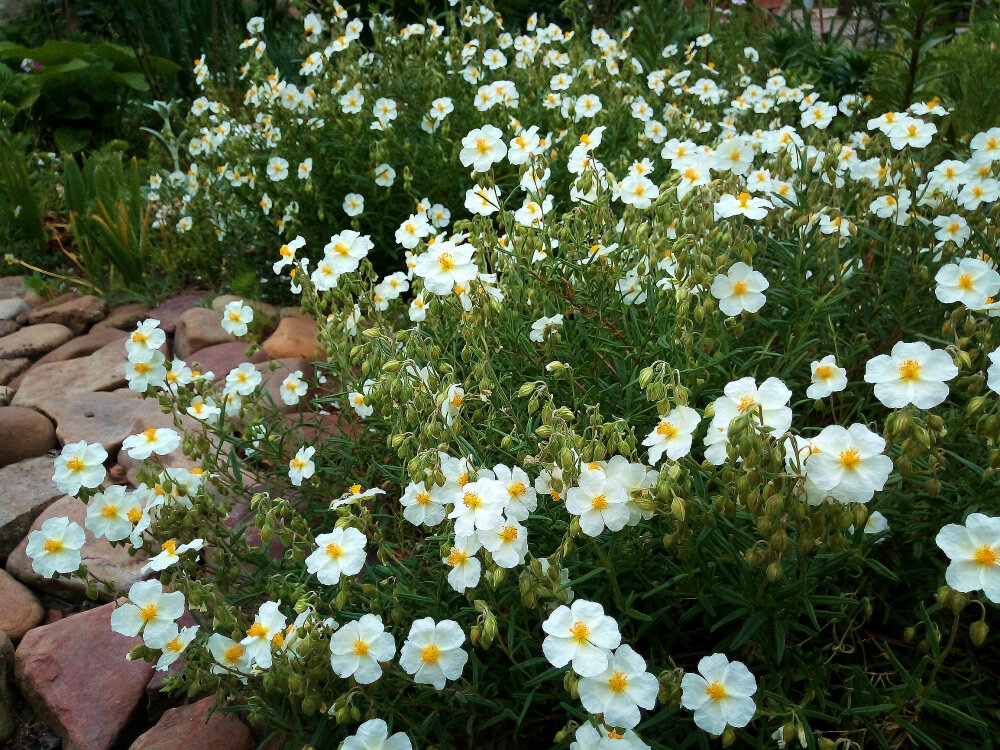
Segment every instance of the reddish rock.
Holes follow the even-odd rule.
[[[215,710],[215,696],[210,696],[192,704],[167,711],[155,726],[136,740],[128,750],[221,750],[253,750],[256,744],[248,728],[234,715]]]
[[[0,407],[0,468],[26,459],[41,456],[56,446],[56,435],[54,426],[45,416],[32,409],[14,406]]]
[[[56,622],[63,619],[63,613],[59,610],[51,609],[46,611],[44,623],[49,624]]]
[[[13,711],[14,699],[13,687],[10,683],[13,675],[15,650],[11,640],[0,630],[0,742],[4,742],[14,734],[17,729],[17,725]]]
[[[6,634],[12,641],[17,642],[30,630],[41,623],[45,613],[43,607],[31,591],[20,583],[5,571],[0,570],[0,601],[3,605],[0,609],[0,631]]]
[[[0,320],[0,337],[3,337],[15,332],[21,328],[21,325],[12,320]]]
[[[0,339],[0,359],[17,359],[24,358],[33,360],[63,344],[73,338],[73,332],[66,326],[56,323],[50,323],[31,326],[17,331]]]
[[[0,359],[0,385],[5,385],[13,382],[29,369],[31,365],[31,360],[26,358],[18,358],[16,359]]]
[[[110,618],[115,604],[108,604],[29,631],[18,647],[15,656],[15,677],[19,689],[37,714],[62,738],[64,750],[107,750],[113,746],[140,703],[152,672],[152,665],[140,660],[126,662],[125,655],[142,641],[140,637],[127,638],[110,630]]]
[[[104,538],[96,539],[88,532],[87,540],[81,549],[82,562],[100,580],[112,582],[120,590],[128,590],[133,583],[146,577],[140,570],[148,560],[147,555],[141,551],[130,557],[124,546],[113,546]],[[48,579],[33,571],[31,559],[25,553],[27,535],[8,556],[6,566],[7,572],[32,588],[51,593],[69,601],[82,601],[85,597],[85,586],[82,580],[73,576],[68,578]],[[48,518],[63,516],[85,528],[86,505],[78,499],[70,496],[65,496],[53,503],[35,519],[30,531],[38,530]],[[107,601],[111,598],[100,588],[101,599]]]
[[[114,390],[126,386],[125,368],[127,361],[126,351],[119,341],[115,341],[87,356],[63,362],[52,362],[33,368],[22,380],[11,404],[19,406],[30,406],[45,410],[45,404],[69,392],[94,392]]]
[[[208,347],[200,350],[189,358],[188,364],[193,367],[197,364],[196,369],[201,372],[212,372],[216,381],[224,379],[230,371],[246,361],[255,364],[266,362],[268,358],[266,353],[262,351],[256,352],[249,356],[246,354],[248,347],[244,342],[233,341]]]
[[[63,495],[52,482],[54,467],[53,458],[41,457],[19,462],[0,469],[0,563],[6,561],[8,556],[25,536],[34,521],[50,504]]]
[[[134,331],[137,323],[147,318],[149,311],[149,306],[140,302],[133,302],[112,309],[106,318],[94,324],[91,331],[97,331],[109,328],[119,329],[126,332]]]
[[[207,347],[234,341],[234,338],[221,327],[222,315],[214,310],[203,308],[194,308],[184,313],[178,322],[174,337],[174,349],[177,357],[185,360],[194,353]]]
[[[204,292],[191,290],[179,293],[167,299],[161,304],[148,312],[147,317],[159,320],[159,327],[168,334],[174,333],[181,316],[189,310],[194,308],[205,296]]]
[[[44,403],[45,413],[56,422],[55,434],[63,445],[85,440],[89,443],[100,443],[110,454],[117,451],[126,437],[132,435],[131,429],[139,416],[162,414],[158,401],[152,398],[145,399],[139,394],[126,388],[108,392],[87,393],[73,392],[59,396]]]
[[[78,335],[89,329],[92,324],[102,319],[107,315],[108,309],[107,302],[93,295],[88,295],[50,306],[42,307],[32,310],[28,317],[28,322],[33,325],[43,323],[59,323],[66,326]]]
[[[113,328],[94,331],[72,339],[37,360],[35,366],[49,363],[66,361],[89,355],[114,342],[122,342],[121,345],[124,351],[124,342],[128,334]]]
[[[262,348],[273,359],[295,358],[302,358],[312,361],[324,358],[323,353],[318,341],[316,323],[311,316],[289,316],[281,319],[277,328],[271,336],[263,343]]]

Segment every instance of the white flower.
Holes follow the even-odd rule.
[[[643,445],[649,448],[648,457],[650,465],[654,465],[660,461],[665,452],[670,460],[676,461],[688,454],[691,449],[693,433],[701,421],[700,415],[692,408],[685,406],[677,406],[661,418],[657,426],[643,441]]]
[[[447,426],[451,426],[455,417],[458,416],[464,400],[465,394],[464,389],[456,384],[451,384],[445,393],[445,397],[441,404],[440,409],[443,418]]]
[[[219,416],[221,412],[220,408],[216,406],[214,400],[210,397],[206,397],[196,396],[192,401],[190,406],[185,410],[189,415],[201,421],[213,420]]]
[[[901,408],[911,403],[922,409],[929,409],[943,402],[949,396],[949,389],[945,382],[958,376],[958,369],[953,363],[951,356],[944,350],[933,350],[924,342],[905,343],[897,341],[889,355],[880,355],[867,362],[864,380],[875,384],[874,393],[882,404],[893,409]]]
[[[892,470],[892,460],[883,454],[886,444],[884,439],[861,424],[852,424],[848,429],[838,425],[826,426],[811,442],[811,453],[805,463],[805,469],[808,477],[816,486],[841,502],[868,502],[876,492],[881,490]]]
[[[566,511],[580,516],[580,529],[589,536],[597,536],[603,532],[605,527],[612,531],[620,531],[629,520],[628,496],[624,488],[617,482],[607,477],[603,471],[586,468],[581,472],[577,486],[569,489],[566,499]]]
[[[165,592],[159,581],[150,580],[135,582],[128,591],[128,602],[116,608],[111,615],[111,628],[114,632],[129,636],[135,636],[141,632],[145,643],[152,648],[160,648],[166,636],[172,635],[174,621],[183,614],[185,605],[184,595],[180,592]]]
[[[247,324],[253,321],[253,309],[241,300],[235,300],[230,302],[225,306],[221,323],[223,329],[229,334],[237,337],[246,335],[247,331]]]
[[[301,370],[298,370],[290,374],[282,381],[280,392],[281,400],[288,405],[296,405],[299,401],[301,397],[305,395],[308,389],[306,385],[301,379],[303,374]]]
[[[212,673],[227,674],[232,671],[243,673],[249,671],[249,664],[250,660],[245,647],[233,640],[215,632],[208,640],[207,647],[216,663],[212,668]]]
[[[996,393],[1000,393],[1000,347],[989,354],[988,357],[991,363],[986,372],[987,378],[987,386]]]
[[[144,393],[150,386],[162,388],[166,385],[167,371],[165,365],[165,357],[160,351],[152,349],[141,350],[137,349],[129,353],[127,362],[125,366],[125,374],[130,389],[139,393]]]
[[[166,333],[159,328],[159,321],[154,319],[147,319],[139,323],[126,342],[126,351],[130,354],[147,350],[158,350],[166,342]]]
[[[362,214],[364,210],[364,197],[357,193],[349,193],[344,197],[343,208],[344,212],[349,216],[354,217]]]
[[[455,540],[447,557],[442,558],[442,562],[451,568],[448,574],[447,579],[450,586],[459,593],[463,593],[466,589],[475,587],[479,583],[481,575],[481,562],[475,555],[482,548],[477,533],[467,536],[456,536]]]
[[[347,623],[331,637],[330,646],[332,667],[334,672],[345,679],[353,676],[358,683],[365,685],[375,682],[382,674],[382,669],[379,663],[392,659],[397,651],[392,635],[386,632],[381,616],[373,614],[364,614],[359,620]]]
[[[454,680],[460,678],[469,654],[461,648],[465,640],[465,633],[457,623],[451,620],[444,620],[435,624],[432,618],[426,617],[413,623],[401,651],[399,663],[404,670],[413,676],[415,682],[419,684],[429,684],[440,691],[449,679]]]
[[[837,366],[835,355],[830,354],[818,361],[811,362],[811,384],[806,391],[806,397],[813,399],[819,399],[824,398],[832,393],[844,390],[847,384],[846,369]]]
[[[450,241],[438,241],[415,259],[414,273],[423,279],[427,291],[441,295],[450,294],[456,284],[464,285],[478,276],[478,268],[472,260],[474,249],[469,243],[456,244]]]
[[[181,436],[175,430],[168,428],[148,428],[141,433],[127,437],[123,442],[123,447],[131,458],[139,460],[145,460],[152,454],[165,455],[175,450],[180,446]]]
[[[142,505],[135,495],[127,492],[125,487],[120,485],[112,485],[102,492],[96,493],[88,503],[85,524],[97,537],[104,536],[110,541],[119,541],[129,536],[133,532],[133,528],[143,517]]]
[[[348,393],[348,400],[350,405],[354,410],[358,417],[365,418],[371,415],[374,411],[373,406],[365,404],[365,394],[355,391]]]
[[[724,654],[714,654],[701,659],[698,665],[698,674],[691,673],[685,674],[682,680],[682,706],[694,712],[694,720],[697,726],[710,734],[722,735],[727,725],[739,728],[747,725],[756,711],[756,705],[752,697],[757,689],[756,680],[743,663],[736,661],[730,662]]]
[[[503,140],[503,134],[501,130],[492,125],[488,124],[480,128],[471,130],[462,140],[462,149],[459,154],[459,158],[463,166],[472,167],[473,172],[485,172],[495,163],[503,159],[507,153],[507,147]]]
[[[711,288],[712,295],[719,300],[719,308],[726,316],[735,316],[744,311],[755,313],[764,305],[766,299],[763,293],[769,286],[769,282],[760,272],[754,271],[751,267],[740,261],[734,264],[726,274],[719,274],[713,281]]]
[[[190,550],[201,550],[204,545],[204,540],[199,538],[193,540],[189,543],[178,546],[174,540],[167,540],[163,542],[161,552],[149,560],[142,568],[142,573],[148,570],[161,571],[178,562],[181,554]]]
[[[435,498],[433,493],[420,483],[410,483],[406,488],[399,502],[403,507],[403,518],[415,525],[427,524],[429,526],[435,526],[443,520],[446,514],[445,506]]]
[[[461,487],[455,502],[455,506],[449,517],[455,520],[455,534],[468,537],[480,529],[485,530],[493,529],[500,524],[504,507],[508,496],[506,489],[501,483],[494,479],[482,478]]]
[[[747,192],[741,192],[736,196],[724,195],[714,205],[714,217],[716,221],[721,218],[727,218],[740,215],[752,220],[759,220],[767,217],[767,209],[774,207],[768,199],[753,197]]]
[[[160,647],[162,653],[153,668],[158,671],[166,671],[180,656],[185,649],[194,639],[199,629],[197,625],[178,630],[175,624],[173,629],[161,635],[164,644]]]
[[[89,488],[96,488],[104,481],[106,474],[103,464],[108,455],[105,449],[99,444],[88,444],[85,440],[73,444],[65,445],[60,455],[55,459],[53,481],[61,492],[71,495],[76,495],[82,487]]]
[[[993,602],[1000,603],[1000,517],[990,517],[980,513],[973,513],[968,516],[964,525],[950,524],[942,528],[934,540],[951,561],[946,571],[945,578],[948,585],[957,591],[966,592],[981,590]]]
[[[563,314],[557,314],[550,317],[543,316],[532,323],[529,338],[532,341],[540,343],[549,338],[553,332],[560,328],[563,324]]]
[[[511,518],[502,522],[492,529],[476,532],[483,547],[490,552],[495,563],[502,568],[513,568],[523,563],[528,550],[527,537],[527,530],[519,523]]]
[[[650,207],[653,201],[659,197],[659,188],[647,177],[639,175],[630,175],[617,184],[617,198],[623,203],[639,209],[645,209]]]
[[[233,369],[227,374],[225,383],[226,383],[225,389],[241,396],[251,395],[257,387],[262,381],[262,376],[260,371],[256,369],[254,365],[250,363],[242,363],[238,367]]]
[[[872,535],[879,534],[889,529],[888,522],[884,515],[878,511],[872,511],[869,515],[863,528],[863,533]]]
[[[389,165],[385,163],[378,165],[375,169],[375,184],[384,187],[388,187],[392,186],[395,180],[396,174],[395,170]]]
[[[25,552],[32,560],[32,570],[46,578],[51,578],[54,573],[73,573],[79,569],[81,562],[81,549],[86,540],[86,534],[78,524],[70,522],[66,517],[55,517],[46,520],[39,529],[29,533]]]
[[[487,216],[499,210],[500,206],[500,199],[499,188],[494,187],[487,188],[477,183],[471,188],[467,190],[464,205],[469,212],[476,215]]]
[[[315,463],[311,460],[316,451],[315,447],[311,446],[304,446],[299,449],[296,454],[289,462],[289,480],[293,486],[300,486],[303,480],[312,477],[315,471]]]
[[[619,647],[621,638],[617,622],[610,616],[605,615],[603,607],[598,603],[580,599],[573,602],[571,606],[561,605],[553,611],[542,625],[543,631],[547,634],[542,644],[543,654],[554,667],[560,668],[572,662],[572,669],[582,677],[598,675],[608,668],[610,651]]]
[[[412,750],[412,746],[408,736],[401,732],[389,736],[387,723],[381,719],[371,719],[360,725],[356,733],[344,740],[341,750]]]
[[[943,303],[959,302],[971,309],[976,310],[985,306],[987,298],[995,297],[1000,290],[1000,275],[991,264],[977,258],[964,258],[957,263],[945,265],[938,272],[935,277],[937,284],[935,291],[936,298]]]
[[[644,659],[628,645],[622,645],[608,657],[608,665],[604,671],[596,675],[583,677],[578,685],[579,695],[585,709],[593,714],[603,714],[606,723],[631,729],[639,723],[639,707],[649,709],[654,708],[659,687],[656,677],[647,672]]]
[[[308,572],[316,575],[320,582],[327,585],[335,585],[342,575],[352,576],[361,571],[366,559],[365,547],[366,537],[358,530],[349,526],[348,528],[337,528],[332,532],[316,536],[317,549],[306,560],[306,567]]]
[[[283,631],[288,620],[279,610],[281,602],[267,601],[260,606],[258,613],[246,636],[240,643],[246,650],[246,655],[249,660],[264,669],[270,668],[272,664],[272,646],[280,646],[283,642]]]
[[[267,166],[267,173],[269,178],[275,182],[286,179],[288,175],[288,161],[280,157],[271,157]]]
[[[575,736],[575,741],[570,744],[569,750],[650,750],[650,746],[644,742],[630,729],[626,729],[622,732],[610,729],[605,726],[602,730],[589,723],[584,723],[578,727]]]

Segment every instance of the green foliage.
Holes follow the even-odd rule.
[[[0,60],[5,65],[0,77],[0,113],[13,129],[36,129],[43,142],[51,141],[58,150],[69,152],[81,151],[95,138],[104,139],[119,131],[123,108],[130,95],[147,93],[150,89],[146,74],[171,75],[181,70],[176,64],[161,58],[151,58],[142,65],[131,49],[105,42],[94,45],[82,43],[50,40],[39,47],[31,48],[0,40]],[[12,67],[20,65],[26,60],[26,72],[13,72]]]
[[[154,269],[149,266],[151,209],[141,193],[144,181],[137,162],[134,158],[125,166],[119,153],[108,150],[88,157],[81,157],[82,169],[73,158],[67,159],[63,171],[65,198],[72,234],[76,241],[78,266],[92,282],[103,289],[124,285],[134,288],[140,287]]]
[[[32,169],[27,155],[18,142],[24,139],[0,138],[0,246],[6,248],[5,252],[22,255],[31,262],[37,262],[45,251],[48,240],[44,224],[44,214],[49,192],[54,186],[54,173],[50,170]]]

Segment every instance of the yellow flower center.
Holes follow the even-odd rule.
[[[471,510],[475,510],[482,506],[482,498],[474,492],[466,492],[463,496],[463,504]]]
[[[458,480],[458,484],[463,487],[469,482],[469,478],[467,473],[463,472]]]
[[[177,636],[170,641],[165,644],[164,649],[169,651],[178,652],[182,651],[184,648],[183,644]]]
[[[734,283],[733,288],[733,295],[737,296],[741,296],[747,293],[748,287],[747,283],[741,280]]]
[[[614,730],[610,730],[606,733],[608,738],[614,740],[623,740],[625,737],[625,735]]]
[[[131,341],[138,344],[145,345],[147,341],[147,336],[143,332],[139,331],[134,331],[131,336]]]
[[[508,493],[510,497],[515,498],[522,496],[526,493],[527,489],[523,482],[518,481],[508,486]]]
[[[740,400],[737,405],[737,410],[741,413],[745,411],[750,408],[756,404],[756,400],[754,396],[748,395],[744,395]]]
[[[176,553],[176,542],[173,540],[166,540],[162,545],[163,551],[167,552],[169,556],[174,556]]]
[[[602,511],[608,508],[609,505],[606,499],[605,495],[598,495],[592,499],[592,508],[598,511]]]
[[[293,458],[290,463],[291,467],[296,470],[300,470],[304,468],[306,464],[305,460],[298,458]]]
[[[466,553],[456,548],[453,547],[447,559],[447,564],[452,567],[456,567],[464,564],[469,556]]]
[[[516,541],[518,537],[518,531],[516,527],[510,524],[503,529],[500,535],[502,542],[509,543]]]
[[[450,402],[452,406],[457,408],[462,405],[463,399],[460,394],[456,394],[451,400]]]
[[[430,497],[429,493],[425,492],[421,492],[417,494],[415,499],[417,503],[421,505],[427,505],[430,501]]]
[[[361,492],[362,488],[360,484],[354,484],[349,488],[349,492],[352,494],[357,494]]]
[[[1000,561],[1000,553],[992,546],[988,544],[984,544],[974,552],[973,560],[978,564],[984,566],[996,566]]]
[[[449,272],[455,269],[456,265],[453,257],[450,253],[444,252],[439,258],[439,264],[442,272]]]
[[[705,692],[709,699],[715,702],[723,701],[727,694],[725,687],[719,682],[713,682],[706,687]]]
[[[241,645],[237,643],[234,643],[227,648],[224,653],[224,657],[225,661],[232,664],[238,661],[245,653],[245,648]]]
[[[576,621],[571,627],[569,632],[571,637],[576,643],[581,645],[589,641],[589,629],[585,622],[580,621]]]
[[[908,381],[914,381],[918,379],[921,368],[920,363],[915,360],[909,359],[901,363],[898,368],[901,380]]]
[[[616,670],[608,680],[608,685],[612,692],[619,694],[624,692],[628,686],[628,680],[625,674]]]
[[[140,615],[144,624],[148,623],[156,617],[157,613],[157,605],[150,603],[140,608]]]
[[[44,545],[45,552],[52,554],[57,553],[63,550],[64,544],[61,540],[53,539],[47,539]]]
[[[156,438],[157,428],[148,428],[141,433],[145,438],[147,442],[154,442]]]
[[[828,379],[833,376],[834,370],[832,366],[823,364],[817,367],[814,373],[814,376],[819,379],[824,380]]]
[[[484,138],[478,138],[476,142],[476,150],[481,154],[486,154],[489,150],[490,147],[488,141]]]
[[[669,422],[660,422],[655,431],[660,435],[664,436],[668,439],[672,439],[678,434],[678,430]]]
[[[421,660],[426,665],[433,665],[439,661],[441,654],[441,650],[437,645],[432,644],[425,647],[421,650]]]
[[[81,471],[85,468],[85,464],[81,459],[77,457],[73,457],[66,461],[65,465],[68,470],[73,472],[77,472]]]
[[[958,282],[958,286],[962,289],[968,291],[972,289],[974,285],[974,281],[973,276],[969,273],[964,273],[960,275]]]
[[[355,655],[360,657],[367,656],[370,650],[369,644],[365,640],[358,639],[353,643],[352,651]]]
[[[259,638],[262,636],[266,636],[267,632],[263,625],[259,621],[255,621],[252,625],[248,631],[247,635],[250,637]]]
[[[343,548],[338,544],[334,543],[326,544],[325,550],[326,554],[332,559],[335,560],[339,559],[343,554]]]
[[[741,192],[737,197],[737,200],[741,207],[746,208],[751,197],[749,193],[745,192]],[[734,158],[738,155],[734,154]]]
[[[840,462],[843,468],[852,471],[856,469],[860,465],[862,460],[859,452],[857,448],[852,447],[840,453]]]
[[[100,514],[102,518],[110,520],[110,519],[117,518],[119,514],[118,508],[113,505],[106,505],[101,508]]]

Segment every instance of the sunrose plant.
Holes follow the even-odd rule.
[[[269,65],[262,21],[250,23],[241,103],[204,98],[192,106],[191,179],[172,202],[202,224],[279,227],[267,268],[315,318],[326,358],[285,378],[276,398],[250,363],[212,378],[190,362],[164,360],[157,320],[142,321],[127,345],[130,386],[159,400],[176,424],[126,441],[144,460],[137,490],[102,489],[101,452],[82,442],[55,459],[55,482],[89,502],[88,531],[156,554],[158,579],[133,586],[112,621],[118,631],[145,637],[132,656],[179,667],[167,689],[216,695],[291,747],[709,747],[715,745],[838,747],[975,746],[996,736],[995,686],[1000,667],[989,631],[1000,579],[998,328],[995,294],[1000,129],[953,148],[936,135],[947,122],[946,105],[916,105],[906,112],[868,113],[861,95],[825,103],[810,85],[764,67],[757,50],[704,36],[663,50],[651,70],[630,51],[629,31],[562,29],[531,16],[525,30],[508,30],[492,8],[464,5],[440,20],[400,27],[386,17],[371,18],[372,47],[360,42],[365,24],[336,5],[333,17],[307,16],[299,83]],[[304,214],[319,177],[341,158],[309,144],[338,127],[375,139],[365,166],[331,199],[343,214],[331,235],[310,236]],[[28,545],[40,573],[72,573],[84,530],[50,522]],[[444,72],[401,97],[392,86],[407,61]],[[251,306],[233,302],[222,325],[237,335],[253,319]],[[373,202],[407,211],[387,234]],[[427,166],[455,177],[441,192]],[[212,94],[212,74],[202,59],[198,77]],[[178,628],[184,609],[197,625]]]

